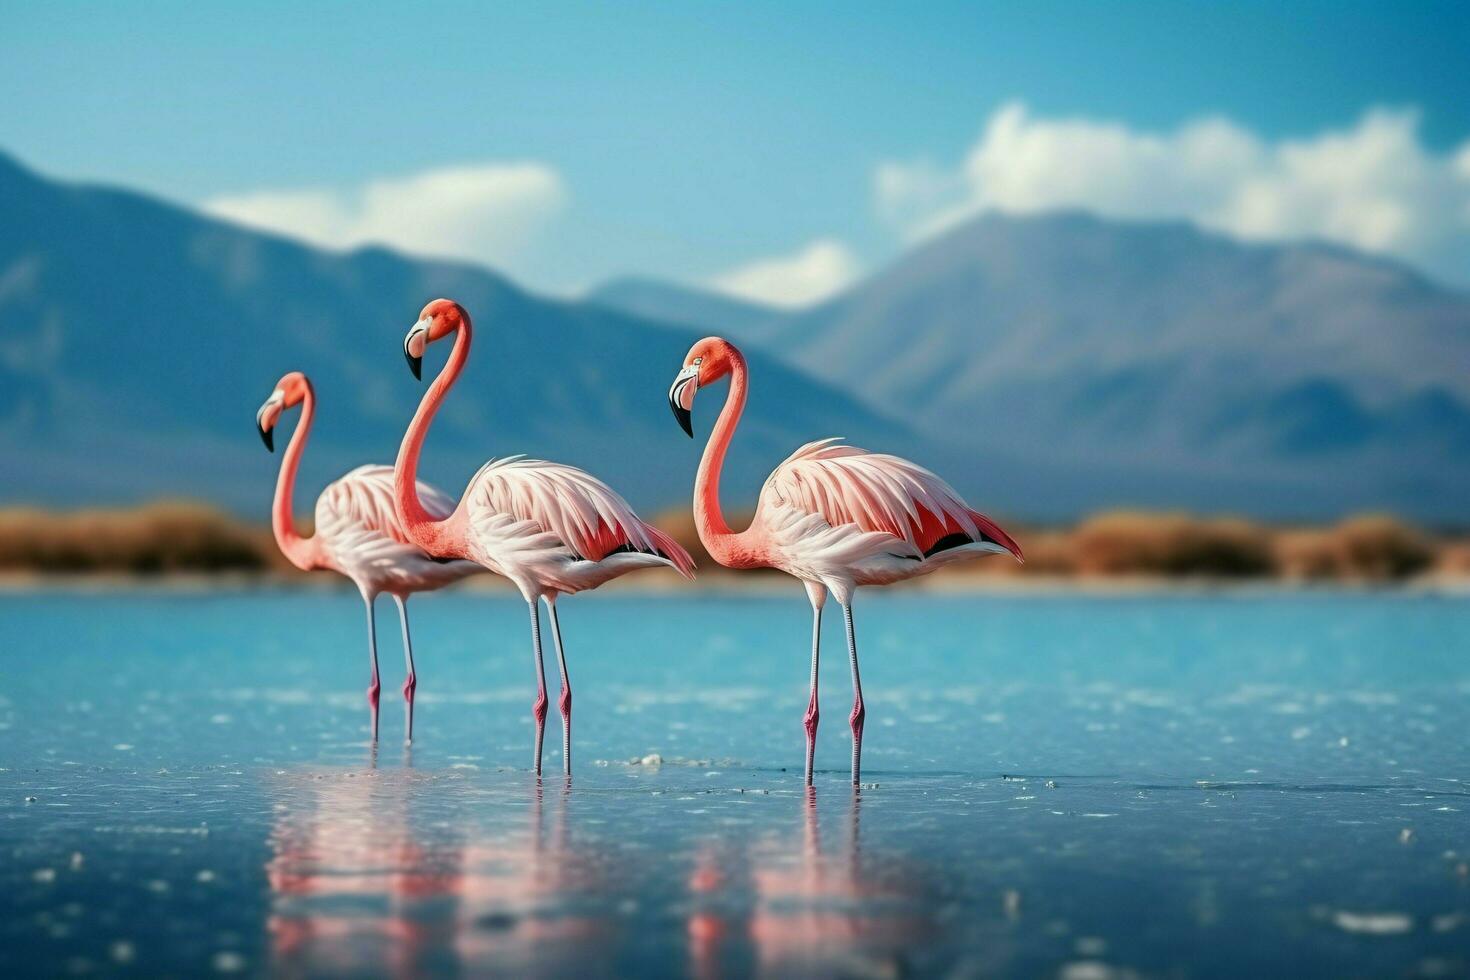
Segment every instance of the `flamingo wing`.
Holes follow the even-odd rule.
[[[319,519],[325,507],[333,519],[385,535],[402,544],[412,544],[396,516],[393,495],[393,467],[369,464],[358,467],[329,485],[318,500],[317,508]],[[420,481],[417,485],[420,501],[434,520],[442,520],[453,512],[456,503],[440,489]]]
[[[393,468],[381,465],[363,465],[330,484],[319,497],[316,508],[316,532],[340,567],[352,567],[392,576],[394,572],[437,578],[452,571],[457,578],[469,567],[468,563],[436,561],[408,539],[396,516],[393,500]],[[454,511],[454,501],[440,490],[420,481],[418,488],[420,499],[435,520],[444,519]],[[436,572],[431,565],[437,565],[442,571]]]
[[[571,466],[517,456],[488,462],[471,482],[472,509],[471,520],[480,537],[505,545],[518,538],[518,550],[563,547],[576,559],[597,562],[613,554],[632,551],[662,557],[687,577],[692,577],[693,562],[688,553],[666,534],[641,520],[623,498],[604,483],[584,471]]]
[[[817,517],[834,529],[850,527],[867,534],[886,534],[898,539],[918,557],[927,557],[956,546],[978,542],[993,542],[1019,555],[1016,544],[987,518],[970,508],[949,484],[934,473],[906,459],[840,444],[833,438],[805,444],[774,470],[759,495],[762,508],[786,508]]]

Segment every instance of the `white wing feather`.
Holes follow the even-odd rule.
[[[462,577],[475,571],[473,563],[436,561],[409,541],[397,519],[393,503],[393,468],[380,465],[363,465],[331,483],[319,496],[316,509],[316,532],[335,563],[347,574],[365,577],[380,586],[405,585],[436,586]],[[418,490],[421,501],[435,519],[444,519],[454,511],[454,501],[438,489],[420,481]]]
[[[574,559],[602,559],[613,541],[639,552],[662,554],[685,574],[692,570],[692,560],[677,543],[654,527],[643,522],[620,495],[592,475],[571,466],[517,456],[488,462],[475,476],[466,492],[470,521],[490,558],[504,569],[511,552],[548,552],[566,548]]]
[[[916,464],[896,456],[872,453],[856,447],[836,444],[838,439],[824,439],[804,445],[774,470],[764,485],[759,499],[763,508],[787,507],[819,516],[835,529],[850,524],[862,531],[893,535],[920,552],[919,533],[925,522],[921,511],[927,511],[933,524],[952,525],[974,539],[980,536],[969,507],[943,478]]]

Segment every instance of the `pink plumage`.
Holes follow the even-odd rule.
[[[436,589],[482,570],[474,563],[460,560],[446,561],[435,559],[411,542],[398,519],[393,506],[393,470],[391,466],[370,464],[359,467],[327,486],[319,497],[315,511],[315,540],[319,540],[323,566],[344,574],[369,593],[408,594]],[[418,490],[428,512],[446,517],[453,511],[452,497],[421,481]]]
[[[804,445],[778,466],[763,486],[752,522],[745,531],[731,531],[719,508],[719,480],[726,454],[747,398],[747,367],[742,353],[730,342],[714,336],[694,345],[669,390],[670,407],[683,428],[692,436],[691,411],[697,390],[728,375],[731,387],[703,455],[694,486],[694,515],[700,539],[715,560],[731,568],[777,568],[800,579],[806,586],[814,617],[810,700],[805,721],[807,733],[806,781],[812,783],[815,736],[819,716],[817,692],[821,610],[829,590],[844,609],[854,690],[852,780],[858,782],[864,717],[851,600],[857,586],[888,584],[929,573],[952,562],[988,553],[1009,553],[1021,561],[1021,547],[991,519],[969,507],[947,482],[923,467],[897,456],[873,453],[828,438]]]
[[[949,484],[932,472],[905,459],[839,444],[835,437],[806,444],[775,469],[766,482],[759,497],[758,522],[770,530],[774,550],[793,562],[812,557],[822,544],[823,533],[789,534],[792,518],[783,511],[818,517],[832,532],[852,527],[861,537],[843,536],[849,545],[835,573],[840,580],[844,570],[854,585],[884,583],[927,573],[961,558],[1003,550],[1020,557],[1019,545],[989,519],[968,507]],[[825,583],[833,579],[833,570],[817,577]]]
[[[410,541],[393,508],[393,469],[380,465],[362,465],[327,486],[316,501],[314,535],[305,539],[296,532],[292,504],[296,476],[314,418],[315,402],[313,388],[305,375],[294,371],[283,376],[257,414],[257,428],[266,446],[274,451],[273,432],[284,410],[301,404],[303,413],[283,457],[272,510],[272,529],[282,553],[302,570],[327,569],[352,579],[364,600],[367,612],[371,674],[368,691],[373,739],[377,738],[380,685],[377,658],[374,601],[379,594],[392,594],[400,614],[407,672],[403,690],[406,708],[406,740],[411,741],[416,684],[406,604],[413,593],[438,589],[481,570],[470,561],[438,561]],[[422,483],[418,489],[432,512],[448,515],[453,502],[439,490]]]
[[[692,578],[693,561],[669,536],[641,520],[621,496],[592,475],[571,466],[521,457],[512,457],[488,462],[469,483],[463,502],[470,532],[465,541],[468,557],[514,581],[529,600],[550,593],[573,593],[594,587],[637,568],[664,565]]]
[[[598,479],[572,466],[517,457],[489,461],[471,480],[457,507],[447,517],[432,513],[415,490],[418,462],[431,420],[467,362],[473,328],[467,311],[447,299],[428,303],[404,341],[404,353],[416,377],[421,373],[421,360],[428,345],[453,333],[456,338],[445,366],[429,388],[405,434],[395,468],[394,507],[409,540],[436,556],[468,559],[513,581],[529,604],[538,692],[532,708],[536,728],[532,764],[539,775],[547,702],[540,639],[538,599],[547,604],[562,680],[559,708],[563,717],[563,769],[570,774],[570,726],[572,697],[555,602],[559,596],[594,588],[616,577],[641,568],[666,567],[692,578],[693,561],[676,542],[639,518],[620,495]]]

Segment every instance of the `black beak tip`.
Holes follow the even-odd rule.
[[[414,356],[405,349],[405,357],[411,371],[416,380],[421,380],[422,372],[422,358]]]
[[[267,429],[258,425],[257,428],[263,443],[270,452],[274,453],[273,434],[273,429]]]
[[[692,427],[691,412],[676,404],[671,407],[675,417],[681,427],[691,439],[694,437]]]

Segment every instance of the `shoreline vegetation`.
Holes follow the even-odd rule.
[[[918,581],[946,590],[1087,586],[1169,586],[1179,584],[1331,584],[1364,585],[1470,582],[1470,535],[1429,532],[1388,515],[1361,515],[1323,526],[1270,525],[1237,518],[1116,510],[1090,517],[1071,527],[1017,527],[1027,560],[1023,566],[1000,556],[960,564]],[[267,526],[244,521],[208,505],[185,501],[159,501],[134,507],[57,511],[20,507],[0,509],[0,579],[12,584],[31,585],[80,579],[120,583],[153,580],[214,582],[297,581],[308,577],[284,560]],[[654,521],[690,550],[705,586],[772,584],[771,576],[729,572],[712,562],[698,542],[691,515],[683,511],[659,514]],[[651,573],[635,584],[662,589],[692,587],[676,576]],[[490,586],[494,577],[477,575],[471,582]]]

